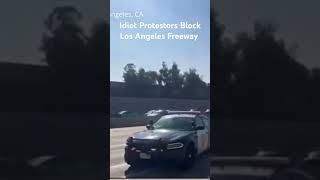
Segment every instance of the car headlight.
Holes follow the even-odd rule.
[[[183,143],[179,142],[175,143],[170,143],[167,145],[167,149],[170,150],[175,149],[179,149],[183,147],[185,145]]]
[[[129,144],[131,144],[133,142],[133,138],[131,137],[128,138],[126,143]]]

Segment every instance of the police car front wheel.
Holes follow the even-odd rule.
[[[193,145],[189,145],[186,151],[185,156],[182,162],[181,163],[181,168],[186,169],[190,168],[194,165],[196,152],[195,149]]]

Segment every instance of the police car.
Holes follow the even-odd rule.
[[[207,116],[198,111],[168,111],[168,113],[160,118],[156,123],[151,122],[147,126],[147,130],[135,133],[127,139],[124,158],[129,165],[134,166],[144,160],[155,161],[159,161],[170,160],[178,162],[183,168],[188,168],[193,166],[196,156],[208,150],[210,145],[209,138],[209,120]]]

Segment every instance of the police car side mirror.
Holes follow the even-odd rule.
[[[149,124],[146,125],[146,126],[148,130],[153,129],[153,124],[154,124],[153,120],[149,120]]]
[[[153,129],[153,125],[149,124],[147,124],[146,127],[148,130],[152,130]]]

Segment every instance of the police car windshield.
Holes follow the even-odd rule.
[[[194,117],[190,116],[173,116],[167,115],[169,116],[164,116],[159,119],[153,126],[154,129],[168,129],[185,131],[189,131],[193,130],[192,122],[193,122]]]

